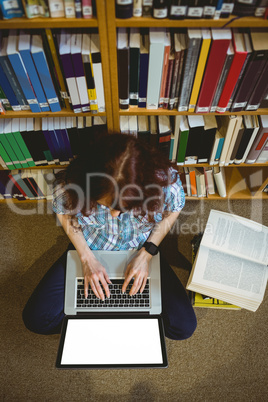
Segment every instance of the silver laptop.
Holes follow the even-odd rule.
[[[158,254],[151,259],[149,270],[149,276],[147,280],[146,286],[142,294],[138,293],[134,296],[129,296],[129,291],[133,283],[130,283],[125,294],[122,294],[121,290],[124,279],[124,273],[130,260],[134,257],[137,252],[136,250],[126,251],[106,251],[100,250],[98,251],[92,251],[97,259],[105,268],[112,283],[109,287],[110,289],[110,299],[106,297],[103,302],[95,296],[91,289],[89,289],[89,297],[85,300],[84,291],[84,282],[82,266],[78,255],[76,251],[69,251],[67,257],[67,265],[65,291],[65,304],[64,311],[66,315],[75,315],[88,312],[92,313],[109,312],[113,313],[124,312],[141,312],[151,314],[161,314],[161,293],[160,270],[160,259]]]
[[[168,366],[163,323],[161,316],[161,295],[160,272],[160,261],[159,254],[152,258],[149,269],[149,275],[145,289],[142,294],[138,293],[134,296],[129,296],[129,289],[123,295],[121,290],[124,279],[124,273],[130,260],[138,251],[92,251],[105,268],[112,283],[109,287],[111,296],[103,301],[99,300],[91,291],[87,300],[84,296],[83,271],[77,251],[69,251],[67,255],[67,263],[66,272],[64,317],[56,364],[57,368],[68,369],[149,368],[164,368]]]

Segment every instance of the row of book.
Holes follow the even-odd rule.
[[[168,156],[171,161],[175,162],[179,165],[202,164],[225,166],[232,164],[250,163],[248,164],[259,163],[264,164],[268,162],[268,115],[257,116],[247,115],[243,116],[233,115],[221,115],[217,116],[211,115],[169,116],[120,116],[120,129],[122,133],[131,134],[146,141],[153,146],[157,146]]]
[[[18,17],[23,17],[25,16],[30,19],[39,17],[46,18],[92,18],[95,13],[95,0],[18,0],[14,1],[6,0],[0,0],[0,10],[4,19],[10,19]]]
[[[36,200],[45,199],[50,200],[52,199],[53,185],[55,178],[55,174],[61,169],[44,169],[36,170],[32,169],[22,170],[17,169],[12,171],[6,171],[0,170],[0,199],[7,199],[14,198],[20,201],[27,200]]]
[[[0,163],[3,169],[12,170],[37,166],[43,166],[55,164],[64,165],[69,164],[71,160],[88,148],[95,137],[100,135],[106,131],[106,117],[98,116],[90,117],[50,118],[41,118],[4,119],[0,120]]]
[[[34,113],[39,112],[58,112],[63,108],[72,109],[75,113],[88,112],[96,113],[105,111],[104,87],[103,82],[99,35],[95,31],[57,30],[46,29],[32,35],[27,31],[19,31],[13,30],[0,32],[0,106],[2,114],[10,110],[30,110]]]
[[[148,30],[135,28],[119,28],[117,38],[119,105],[120,109],[127,109],[131,106],[137,106],[141,108],[154,109],[162,108],[171,110],[176,109],[181,112],[186,111],[200,113],[216,112],[223,113],[227,111],[236,112],[246,110],[256,110],[260,107],[267,107],[268,89],[268,31],[260,29],[241,30],[237,29],[189,29],[185,30],[152,28]]]
[[[179,168],[180,176],[184,190],[184,191],[187,196],[198,197],[207,197],[210,195],[218,194],[219,196],[224,198],[227,196],[225,175],[224,168],[217,166],[213,167],[206,167],[202,168],[188,167]]]
[[[231,14],[239,16],[254,16],[267,18],[266,16],[268,5],[267,0],[126,0],[115,0],[116,6],[116,17],[119,18],[144,17],[151,17],[159,19],[167,18],[172,19],[201,19],[199,18],[211,19],[228,18]]]

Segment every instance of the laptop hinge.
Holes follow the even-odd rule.
[[[90,317],[95,316],[99,316],[101,317],[105,315],[107,318],[107,316],[116,317],[125,317],[127,318],[144,316],[148,316],[150,315],[149,312],[110,312],[104,311],[106,312],[77,312],[76,316],[86,316]]]

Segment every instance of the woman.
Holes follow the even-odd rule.
[[[143,291],[148,275],[150,259],[157,252],[159,245],[178,217],[185,203],[184,194],[178,174],[170,162],[159,150],[151,148],[143,142],[129,135],[114,134],[99,138],[73,162],[57,179],[53,203],[53,209],[67,234],[72,244],[68,249],[75,247],[82,263],[85,281],[85,292],[87,296],[89,285],[97,297],[103,300],[110,295],[108,284],[111,282],[105,269],[94,256],[91,250],[118,250],[137,249],[138,251],[127,267],[122,292],[126,291],[128,283],[134,278],[130,292],[130,296]],[[59,332],[63,317],[65,267],[67,250],[51,268],[38,286],[25,307],[23,316],[26,327],[35,332],[46,334]],[[192,335],[196,327],[196,318],[186,292],[174,272],[161,256],[162,313],[166,336],[172,339],[185,339]]]

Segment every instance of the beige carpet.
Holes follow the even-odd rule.
[[[191,338],[185,341],[166,340],[169,363],[168,369],[130,370],[60,371],[55,368],[59,336],[43,336],[30,333],[24,328],[21,318],[22,309],[31,293],[48,268],[65,249],[68,240],[63,231],[56,223],[55,218],[44,203],[19,206],[19,212],[11,211],[6,204],[0,203],[1,242],[1,274],[0,279],[1,293],[1,364],[0,397],[1,401],[128,401],[200,401],[204,402],[233,401],[267,402],[268,398],[267,383],[267,366],[268,360],[267,345],[268,333],[267,329],[268,303],[267,293],[264,301],[256,313],[244,310],[238,311],[219,311],[204,309],[196,309],[198,324],[197,330]],[[226,200],[214,202],[204,201],[188,201],[178,223],[162,244],[162,250],[184,284],[188,278],[191,255],[190,241],[195,234],[204,229],[210,208],[231,212],[251,218],[268,226],[267,202],[236,201],[231,203]]]

